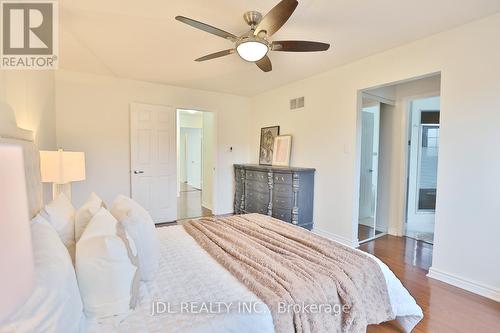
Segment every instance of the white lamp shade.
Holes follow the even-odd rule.
[[[0,273],[0,323],[5,319],[22,304],[31,294],[34,283],[34,267],[29,218],[29,213],[22,148],[18,146],[0,144]]]
[[[86,176],[85,173],[85,154],[82,152],[71,152],[60,150],[56,151],[40,151],[40,161],[42,182],[46,182],[58,184],[66,184],[71,182],[84,180]]]

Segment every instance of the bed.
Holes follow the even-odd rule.
[[[78,330],[83,333],[135,332],[241,332],[275,332],[272,313],[264,302],[217,261],[180,225],[157,228],[157,233],[160,243],[160,254],[159,271],[153,280],[140,283],[140,304],[123,320],[113,320],[97,322],[86,319],[83,315]],[[11,123],[0,130],[0,142],[23,146],[31,216],[34,216],[42,206],[42,189],[40,181],[38,152],[32,140],[32,134],[23,130],[19,130],[11,118],[4,116],[14,113],[3,105],[0,114],[4,119],[3,124]],[[422,311],[413,298],[386,265],[372,255],[359,251],[360,255],[372,258],[380,267],[387,289],[391,309],[396,320],[405,332],[410,332],[423,317]],[[156,314],[152,315],[152,310],[156,310]]]
[[[141,304],[131,315],[118,325],[112,322],[100,324],[88,321],[82,322],[82,332],[94,333],[115,332],[239,332],[274,332],[273,320],[270,312],[262,301],[208,254],[180,225],[159,228],[157,231],[161,246],[160,268],[157,278],[153,281],[141,285]],[[374,258],[380,266],[386,280],[391,305],[397,320],[405,332],[410,332],[423,317],[422,311],[413,298],[386,265],[376,258],[363,252],[367,256]],[[218,302],[237,304],[243,303],[260,305],[264,311],[241,314],[236,311],[227,313],[205,313],[200,309],[203,304],[214,304]],[[152,305],[155,301],[168,303],[172,306],[167,313],[151,316]],[[193,303],[193,313],[181,313],[178,306],[183,303]]]

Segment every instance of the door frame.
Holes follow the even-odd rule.
[[[436,97],[441,98],[441,91],[436,91],[428,93],[410,96],[403,98],[404,108],[405,108],[403,113],[405,146],[406,146],[404,160],[404,172],[401,179],[404,183],[403,189],[404,191],[400,197],[404,199],[402,206],[404,207],[403,211],[403,215],[400,220],[400,224],[397,229],[398,233],[398,236],[406,236],[409,207],[410,175],[410,170],[411,166],[410,162],[411,154],[411,145],[410,145],[412,133],[411,102],[415,100]],[[435,216],[437,212],[437,208],[432,212],[422,212],[422,214],[432,214]],[[421,139],[420,134],[419,135],[419,144]],[[416,154],[420,155],[420,149]],[[441,104],[440,106],[440,114],[441,112]],[[439,162],[438,164],[438,170],[439,168]]]
[[[354,202],[352,214],[353,218],[352,223],[352,230],[354,237],[352,242],[353,247],[357,247],[362,243],[367,242],[386,235],[389,232],[383,232],[370,238],[362,240],[359,239],[358,228],[359,222],[360,196],[361,174],[361,158],[362,150],[361,146],[362,126],[363,98],[367,98],[379,103],[379,115],[380,117],[381,103],[393,106],[397,105],[395,101],[365,92],[365,90],[370,88],[358,90],[357,95],[356,139],[355,154],[356,158],[355,163],[355,179]],[[344,152],[349,153],[349,147],[344,144]],[[378,199],[376,200],[376,207],[378,203]],[[379,154],[380,152],[380,145],[379,147]],[[377,209],[375,208],[375,213]],[[380,137],[380,130],[379,135]]]
[[[360,242],[364,242],[373,239],[375,236],[377,228],[377,214],[378,186],[379,164],[380,138],[380,126],[381,104],[379,101],[374,101],[375,105],[361,108],[362,126],[362,138],[364,129],[363,126],[363,113],[373,113],[373,124],[374,128],[373,135],[373,146],[371,151],[372,157],[373,155],[373,149],[376,143],[377,149],[377,156],[372,158],[371,173],[372,173],[371,180],[371,185],[375,184],[375,192],[371,194],[373,195],[371,205],[374,205],[372,213],[374,233],[374,237],[371,237],[367,239],[360,240]],[[360,165],[360,198],[361,200],[361,186],[364,184],[361,181],[361,173],[363,165],[363,157],[362,155]],[[376,107],[378,111],[374,112],[366,111],[364,110],[372,107]],[[362,205],[360,200],[360,206],[359,207],[361,212]],[[363,156],[363,147],[361,147],[361,153]],[[359,221],[359,215],[358,218]]]
[[[213,166],[212,179],[212,189],[211,193],[212,201],[212,211],[211,209],[213,215],[219,215],[218,206],[218,202],[216,194],[218,193],[218,162],[219,154],[217,149],[218,139],[218,116],[217,112],[201,108],[197,106],[183,105],[179,105],[175,107],[177,117],[179,110],[191,110],[200,112],[205,113],[210,113],[213,118],[213,125],[214,139],[212,143],[212,153]],[[180,139],[180,131],[179,120],[180,119],[176,118],[176,135],[177,139]],[[205,141],[205,127],[203,123],[202,130],[202,145]],[[201,183],[203,189],[203,146],[202,149],[202,170]],[[177,191],[178,197],[180,192],[180,183],[177,186]],[[177,159],[179,162],[179,155]],[[179,167],[178,170],[179,173]]]
[[[431,97],[442,96],[441,91],[439,90],[427,93],[408,96],[402,99],[402,114],[400,126],[402,126],[401,137],[394,140],[400,140],[400,143],[407,149],[401,149],[401,154],[399,158],[403,161],[401,172],[401,176],[399,180],[398,193],[399,202],[395,202],[395,206],[398,210],[396,221],[396,225],[388,224],[388,232],[380,234],[368,240],[372,240],[386,234],[398,236],[405,236],[406,228],[407,205],[409,166],[409,149],[408,142],[410,133],[410,104],[411,100]],[[356,247],[361,243],[365,242],[365,240],[360,242],[358,235],[359,211],[359,193],[361,162],[361,132],[362,128],[361,123],[362,102],[363,96],[393,106],[397,106],[396,101],[376,96],[365,92],[364,90],[393,85],[416,80],[440,74],[439,72],[429,74],[372,87],[365,88],[358,90],[357,99],[357,118],[356,145],[355,149],[356,153],[355,176],[356,183],[354,195],[352,230],[354,237],[353,246]],[[348,146],[344,146],[344,151],[348,150]],[[438,175],[439,173],[439,163],[438,165]]]

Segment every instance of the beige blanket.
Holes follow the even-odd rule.
[[[394,319],[390,304],[385,278],[378,264],[372,259],[360,252],[317,235],[306,230],[263,215],[251,214],[217,218],[204,218],[187,222],[184,226],[185,230],[213,257],[269,306],[277,333],[304,332],[325,333],[339,332],[360,333],[365,332],[367,325]]]

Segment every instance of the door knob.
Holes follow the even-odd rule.
[[[143,174],[144,172],[145,171],[139,170],[134,170],[134,174]]]

